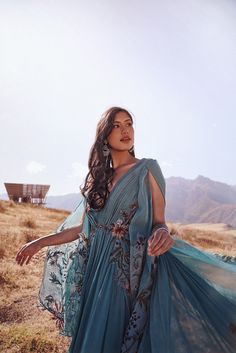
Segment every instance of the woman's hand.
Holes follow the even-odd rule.
[[[154,230],[151,236],[148,241],[148,247],[147,252],[148,250],[148,255],[153,256],[158,256],[164,253],[169,250],[172,246],[174,242],[174,241],[170,235],[166,230],[162,229],[158,229]]]
[[[42,249],[42,246],[37,239],[25,244],[21,248],[17,253],[16,258],[17,263],[22,266],[26,260],[26,265],[28,264],[30,260],[33,256],[35,254],[40,250]]]

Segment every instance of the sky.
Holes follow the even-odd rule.
[[[135,143],[136,158],[156,158],[165,177],[178,176],[193,180],[199,175],[232,185],[236,185],[236,98],[236,2],[232,0],[85,0],[54,0],[0,0],[0,194],[5,192],[4,182],[43,184],[51,185],[48,195],[57,195],[78,192],[86,174],[89,151],[94,141],[97,122],[106,109],[114,105],[128,109],[134,115]]]

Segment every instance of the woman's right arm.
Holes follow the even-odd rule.
[[[39,238],[23,245],[17,253],[16,256],[16,261],[21,267],[24,263],[28,264],[31,258],[40,250],[44,247],[58,245],[74,241],[78,238],[78,234],[82,232],[83,225],[84,215],[83,215],[81,223],[79,225],[66,229],[63,230],[57,233],[50,234]]]
[[[62,230],[61,232],[51,234],[44,236],[41,237],[36,240],[40,246],[42,248],[47,246],[51,246],[58,245],[74,241],[75,240],[78,238],[78,234],[81,233],[82,229],[82,223],[77,226]]]

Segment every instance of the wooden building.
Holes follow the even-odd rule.
[[[8,194],[9,199],[14,201],[15,202],[21,202],[39,204],[45,204],[45,198],[48,191],[50,187],[50,185],[31,184],[9,183],[4,183],[6,189]]]

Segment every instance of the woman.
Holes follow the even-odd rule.
[[[82,189],[83,200],[74,211],[53,234],[42,237],[23,246],[17,254],[16,259],[20,265],[27,264],[35,253],[43,247],[50,246],[46,255],[43,279],[39,293],[39,303],[57,318],[57,323],[61,334],[73,337],[68,353],[203,353],[234,353],[236,348],[236,302],[235,283],[236,271],[234,266],[224,263],[213,256],[200,251],[179,239],[171,237],[165,222],[165,181],[157,160],[148,158],[136,159],[134,151],[134,133],[132,115],[126,110],[119,107],[113,107],[106,111],[98,124],[95,141],[91,149],[89,159],[89,171]]]

